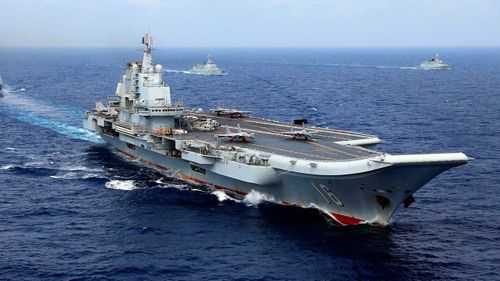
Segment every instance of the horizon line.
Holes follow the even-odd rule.
[[[400,49],[423,48],[421,49],[430,48],[500,48],[500,45],[438,45],[434,46],[430,45],[416,45],[412,46],[408,45],[394,46],[377,45],[369,46],[351,46],[345,45],[347,46],[161,46],[153,47],[153,49],[206,49],[210,48],[217,49],[382,49],[382,48],[386,49],[395,48]],[[141,46],[77,46],[70,45],[66,46],[48,45],[43,46],[29,45],[13,45],[1,46],[0,44],[0,49],[12,49],[17,48],[30,49],[34,48],[47,49],[137,49],[141,50]]]

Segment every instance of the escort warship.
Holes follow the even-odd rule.
[[[414,201],[413,194],[433,178],[450,168],[467,163],[470,159],[464,153],[448,153],[396,155],[370,150],[363,146],[381,142],[378,137],[362,133],[308,126],[305,119],[288,123],[253,117],[250,112],[236,109],[218,108],[206,112],[201,110],[187,110],[181,103],[172,103],[170,87],[164,82],[162,65],[154,65],[152,57],[152,37],[147,33],[142,39],[143,47],[143,61],[127,63],[125,73],[116,88],[116,97],[108,100],[107,105],[97,102],[95,108],[85,113],[83,126],[101,136],[103,140],[120,152],[159,170],[169,176],[179,178],[193,184],[206,186],[210,190],[221,190],[232,196],[241,198],[250,193],[257,193],[279,204],[300,206],[306,208],[317,208],[342,225],[372,224],[387,225],[392,215],[401,204],[407,207]]]
[[[429,61],[426,61],[420,64],[420,67],[424,69],[447,69],[451,68],[451,65],[444,63],[440,58],[438,54],[434,55]]]
[[[211,75],[215,75],[219,76],[225,74],[223,70],[217,67],[217,66],[210,56],[208,56],[207,61],[206,63],[198,64],[197,64],[191,68],[188,72],[191,74]]]

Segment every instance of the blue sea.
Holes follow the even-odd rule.
[[[408,209],[400,208],[387,227],[364,226],[344,227],[333,224],[316,210],[285,206],[258,200],[235,201],[168,177],[139,163],[123,158],[105,146],[99,138],[81,128],[83,113],[97,102],[114,95],[116,85],[123,74],[125,61],[140,59],[141,53],[133,49],[0,49],[0,73],[6,85],[0,100],[0,280],[499,280],[500,250],[500,48],[472,49],[193,49],[157,49],[153,56],[164,66],[166,80],[171,87],[173,100],[182,101],[189,108],[235,107],[253,111],[253,115],[287,121],[300,117],[309,119],[309,124],[376,134],[385,141],[374,149],[394,153],[437,152],[463,152],[476,160],[442,174],[416,193],[416,202]],[[229,73],[223,76],[190,75],[182,72],[205,59],[208,53]],[[420,69],[416,66],[437,52],[454,69],[438,71]]]

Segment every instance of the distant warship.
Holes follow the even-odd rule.
[[[189,73],[193,74],[212,75],[223,75],[225,74],[223,70],[217,67],[217,66],[210,56],[208,56],[207,61],[206,63],[202,64],[197,64],[190,69]]]
[[[421,68],[426,69],[447,69],[451,68],[451,65],[445,64],[440,58],[438,54],[437,54],[429,60],[424,62],[421,64],[420,65]]]
[[[163,81],[163,67],[158,64],[154,65],[151,55],[153,38],[147,33],[142,40],[144,45],[142,61],[127,63],[125,73],[116,88],[116,98],[108,100],[107,105],[97,102],[95,108],[85,113],[83,123],[84,127],[99,134],[107,143],[124,154],[157,169],[170,176],[212,189],[221,190],[234,197],[243,197],[249,193],[258,193],[279,204],[318,209],[342,225],[371,224],[387,225],[392,215],[401,204],[407,207],[414,201],[413,194],[429,181],[446,170],[466,163],[470,160],[464,153],[447,153],[392,155],[367,149],[362,146],[381,142],[377,136],[347,131],[307,126],[307,120],[301,119],[287,123],[252,117],[251,112],[236,109],[218,108],[205,112],[200,110],[188,111],[183,104],[171,102],[171,88]]]

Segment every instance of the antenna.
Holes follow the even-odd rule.
[[[142,37],[142,44],[146,45],[145,46],[144,51],[148,52],[149,53],[151,51],[152,47],[153,40],[150,34],[151,33],[147,33],[146,35]]]

